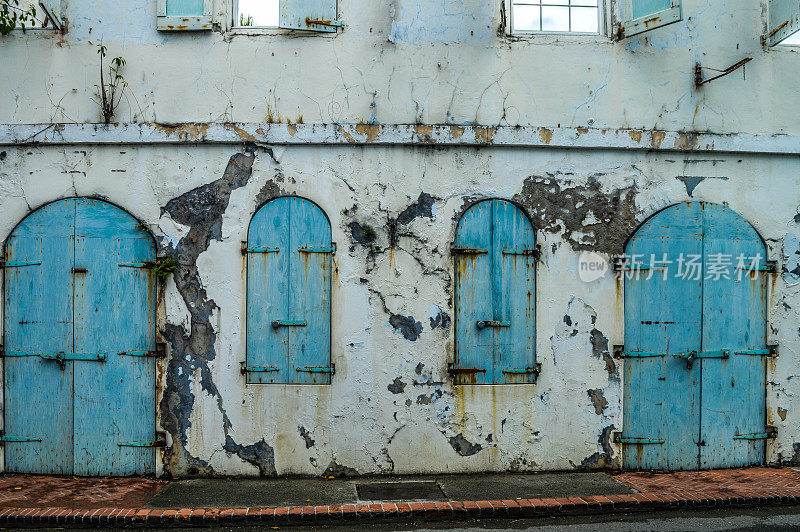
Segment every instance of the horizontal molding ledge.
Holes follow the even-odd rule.
[[[759,135],[741,133],[727,134],[629,129],[582,128],[518,126],[485,126],[382,124],[293,124],[271,123],[123,123],[110,125],[94,124],[0,124],[0,146],[60,145],[175,144],[236,144],[246,142],[270,145],[360,145],[469,146],[482,147],[487,146],[541,148],[656,151],[669,152],[716,152],[800,155],[800,137],[779,134]]]

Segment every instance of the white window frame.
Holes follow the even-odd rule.
[[[684,20],[683,7],[683,0],[671,0],[671,7],[658,13],[662,13],[666,14],[666,22],[651,27],[652,23],[655,18],[661,18],[661,16],[655,17],[649,15],[636,19],[633,18],[633,0],[615,0],[614,20],[612,22],[612,38],[617,41],[651,31],[662,28],[674,23]]]
[[[513,37],[524,37],[545,36],[549,35],[558,36],[593,37],[599,36],[607,38],[608,34],[609,23],[608,16],[611,10],[607,4],[612,0],[598,0],[598,32],[559,31],[537,30],[514,30],[513,15],[514,0],[503,0],[506,19],[506,34]],[[588,7],[586,6],[573,6],[576,7]]]
[[[167,16],[167,0],[158,0],[157,5],[157,31],[209,31],[213,29],[213,0],[204,0],[203,16]]]
[[[224,0],[226,26],[225,30],[229,33],[235,35],[288,35],[300,33],[305,34],[318,34],[322,36],[336,36],[343,32],[339,31],[331,32],[325,32],[296,28],[290,28],[278,26],[238,26],[238,4],[239,0]],[[336,0],[336,12],[338,18],[340,7],[340,0]],[[281,0],[278,0],[280,11],[280,6]],[[278,23],[280,24],[280,14]]]

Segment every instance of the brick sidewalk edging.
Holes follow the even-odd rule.
[[[150,509],[110,508],[88,509],[52,508],[6,508],[0,510],[0,526],[78,525],[83,526],[135,526],[248,525],[255,524],[278,525],[305,523],[340,523],[358,520],[386,520],[419,517],[440,519],[474,517],[527,517],[560,514],[604,514],[618,511],[657,510],[687,508],[713,508],[800,504],[800,489],[784,489],[739,490],[727,492],[713,491],[652,492],[627,495],[588,496],[579,497],[477,501],[424,502],[262,508]]]

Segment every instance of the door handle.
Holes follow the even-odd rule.
[[[304,320],[272,320],[271,325],[274,329],[278,329],[280,327],[302,327],[307,326],[307,322]]]

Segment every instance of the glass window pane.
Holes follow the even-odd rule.
[[[542,31],[569,31],[569,7],[562,7],[542,6]]]
[[[545,5],[562,5],[566,6],[569,5],[569,0],[542,0],[541,3]]]
[[[576,32],[585,32],[598,33],[598,11],[596,8],[586,7],[573,7],[571,14],[571,31]]]
[[[272,27],[277,27],[279,22],[279,11],[278,0],[238,0],[238,11],[235,22],[237,26]]]
[[[571,5],[574,6],[592,6],[596,7],[598,5],[597,0],[572,0]]]
[[[514,6],[513,19],[513,31],[540,31],[540,6],[535,6],[518,5]]]
[[[789,45],[795,45],[800,46],[800,31],[798,31],[780,43],[780,44]]]

